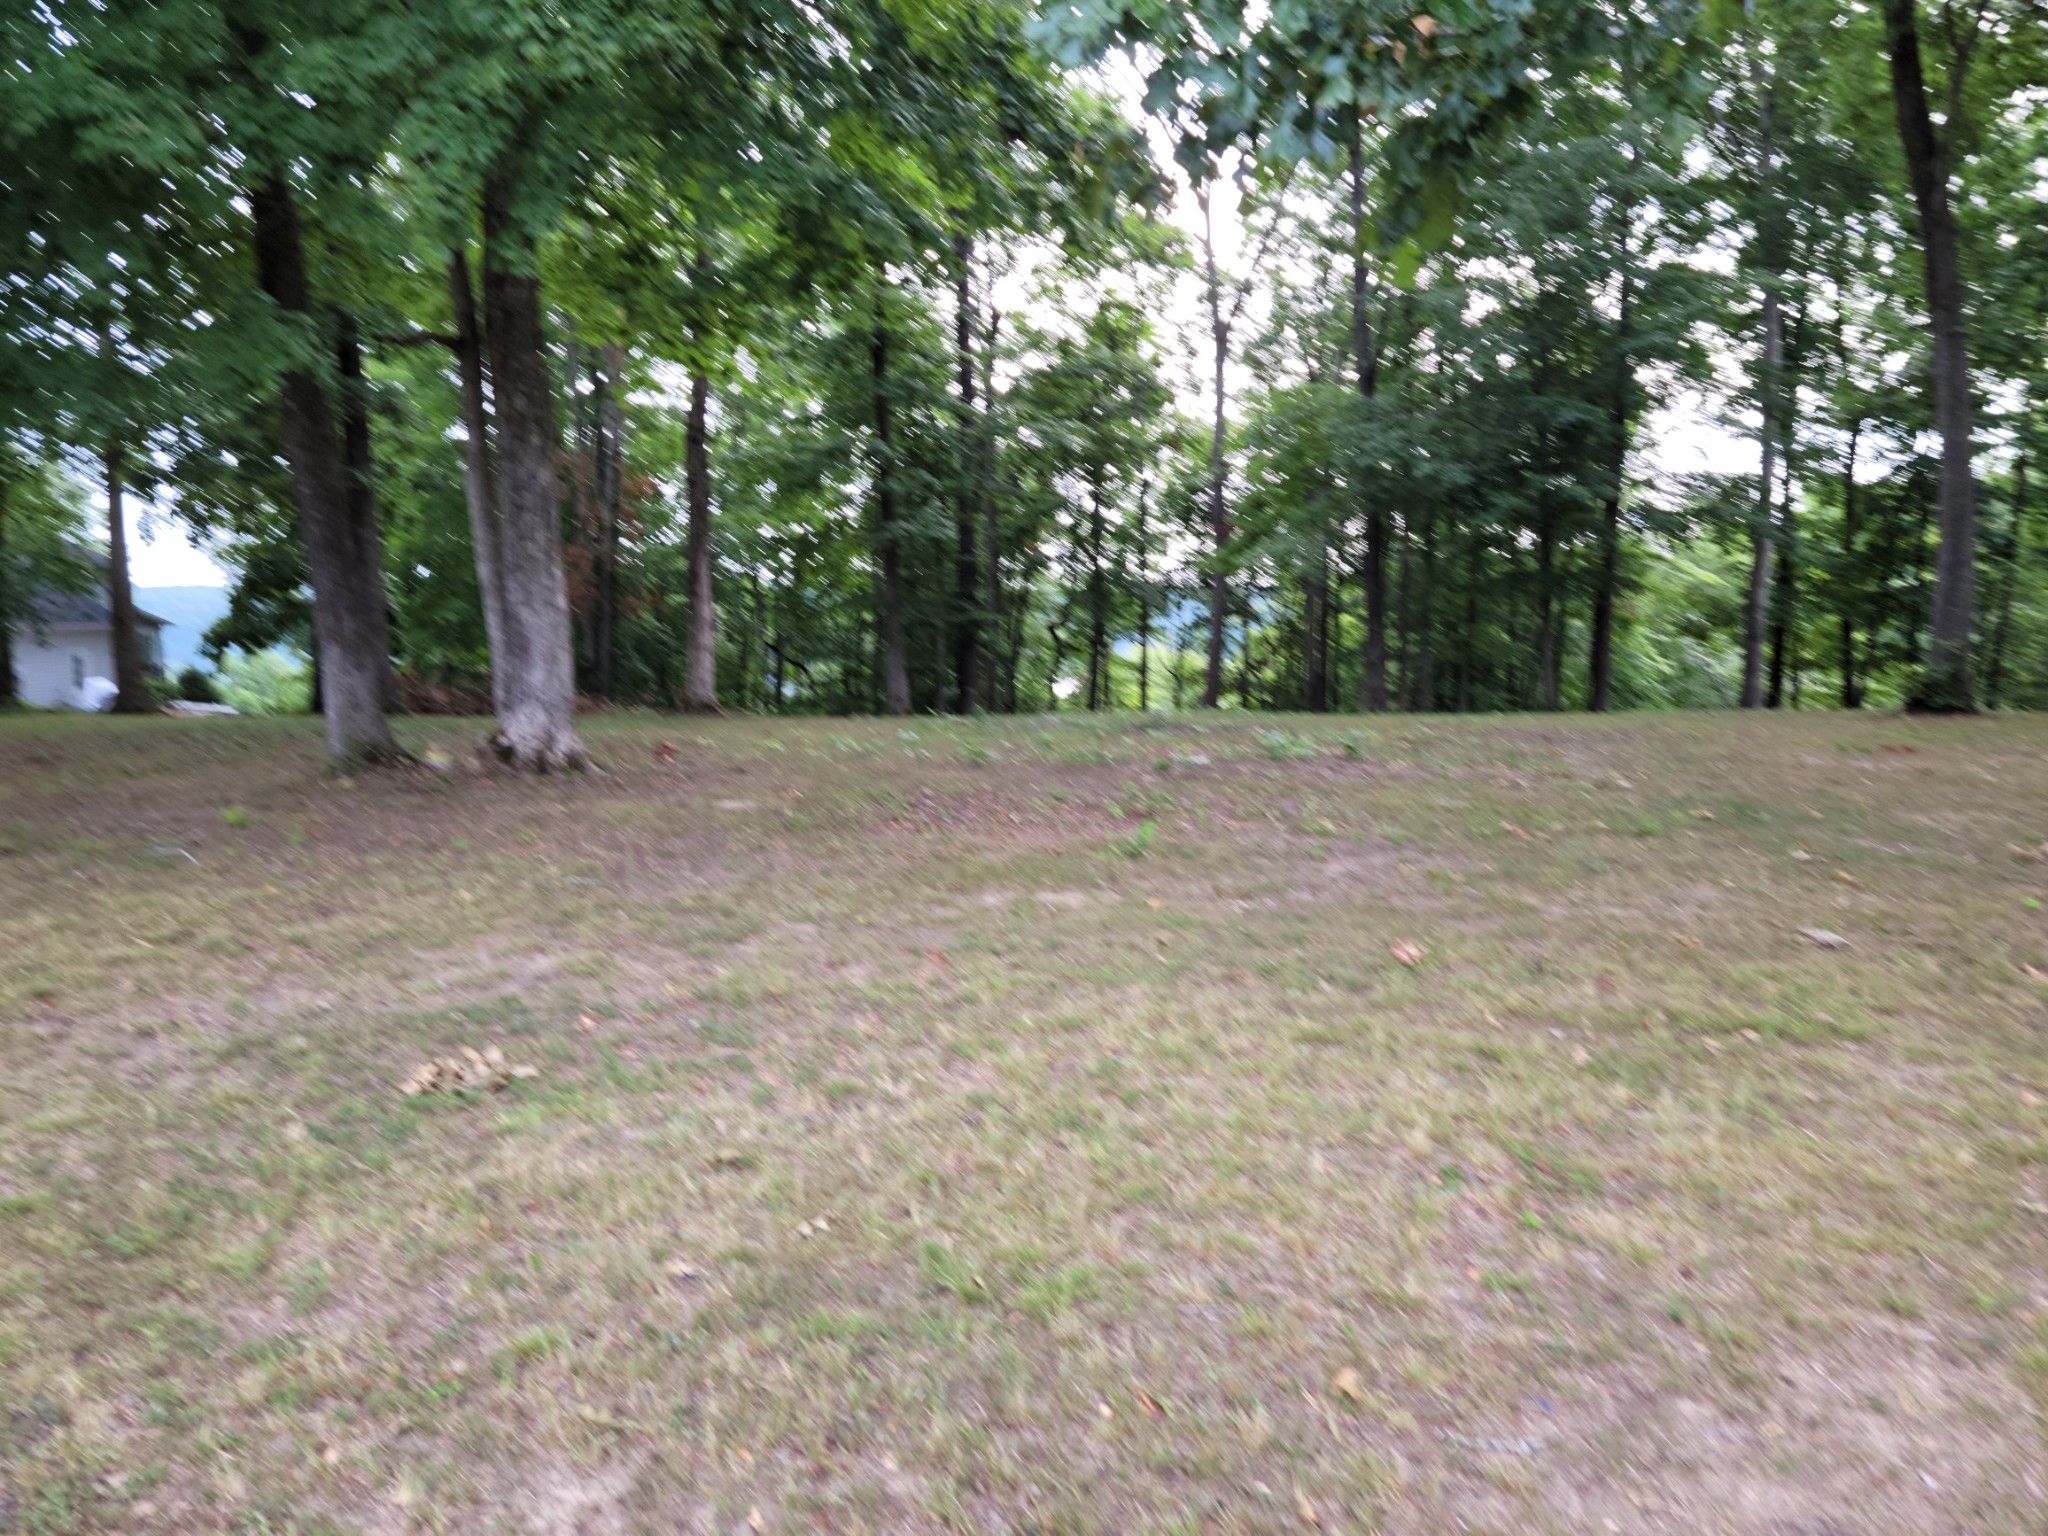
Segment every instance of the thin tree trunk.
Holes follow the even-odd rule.
[[[1368,488],[1362,570],[1365,623],[1363,698],[1365,710],[1378,712],[1387,710],[1386,641],[1385,515],[1374,492]],[[1377,357],[1368,305],[1369,289],[1365,250],[1365,178],[1361,124],[1354,120],[1350,145],[1350,189],[1353,248],[1351,280],[1351,317],[1356,386],[1361,397],[1370,400],[1376,393]]]
[[[1860,606],[1857,593],[1851,584],[1856,575],[1854,568],[1858,550],[1859,518],[1856,497],[1855,466],[1863,417],[1859,415],[1852,421],[1843,471],[1843,511],[1841,545],[1843,560],[1843,576],[1839,607],[1841,670],[1841,706],[1846,709],[1860,708],[1863,702],[1863,691],[1857,672],[1855,613]]]
[[[1546,505],[1541,515],[1537,544],[1536,633],[1535,678],[1540,709],[1555,711],[1561,707],[1557,686],[1558,672],[1555,663],[1559,647],[1556,634],[1555,539],[1550,513]]]
[[[954,608],[954,703],[958,713],[972,712],[982,663],[976,494],[979,441],[976,406],[976,373],[972,346],[974,313],[971,290],[973,240],[963,231],[953,236],[956,288],[955,340],[959,399],[959,459],[961,472],[958,502]]]
[[[1600,528],[1597,576],[1592,602],[1589,665],[1589,710],[1603,713],[1613,707],[1613,662],[1615,614],[1618,599],[1620,547],[1620,503],[1624,492],[1629,443],[1630,407],[1634,381],[1632,351],[1633,259],[1630,241],[1634,208],[1633,177],[1639,162],[1638,149],[1629,145],[1630,193],[1618,205],[1620,273],[1614,377],[1607,416],[1613,455]]]
[[[1916,0],[1884,0],[1884,14],[1895,115],[1918,218],[1932,346],[1932,394],[1942,442],[1939,501],[1939,539],[1925,669],[1910,698],[1909,707],[1934,712],[1967,712],[1973,708],[1969,662],[1975,603],[1976,507],[1971,387],[1964,316],[1965,300],[1958,231],[1950,200],[1948,151],[1931,122],[1918,37]]]
[[[1462,629],[1458,692],[1456,708],[1459,713],[1470,713],[1477,646],[1479,587],[1482,551],[1480,539],[1476,535],[1468,542],[1464,616]]]
[[[290,469],[313,601],[315,641],[329,761],[337,767],[404,759],[390,731],[385,705],[392,692],[388,620],[380,568],[362,555],[363,541],[375,532],[355,527],[346,458],[330,401],[312,371],[295,365],[281,375],[279,403],[282,447]],[[281,174],[272,174],[249,191],[258,284],[283,313],[304,325],[311,322],[312,312],[301,231],[293,192]]]
[[[1138,578],[1136,583],[1139,608],[1139,685],[1141,714],[1149,713],[1149,658],[1151,627],[1148,575],[1148,515],[1149,481],[1141,482],[1137,521]]]
[[[501,537],[490,438],[490,423],[485,381],[486,365],[473,284],[465,251],[459,246],[450,253],[449,281],[455,327],[454,348],[460,377],[464,442],[465,495],[486,635],[492,661],[491,678],[494,714],[504,709],[497,663],[504,646],[503,594],[498,575]]]
[[[18,681],[13,662],[13,639],[17,617],[12,579],[12,567],[6,539],[11,483],[9,472],[11,466],[4,449],[0,449],[0,709],[12,707],[19,702]]]
[[[1745,619],[1741,706],[1756,709],[1764,704],[1764,645],[1770,612],[1772,568],[1775,555],[1774,521],[1780,423],[1778,378],[1783,362],[1783,315],[1774,275],[1767,275],[1763,303],[1763,342],[1760,483]]]
[[[594,609],[595,680],[600,697],[613,698],[616,668],[618,604],[618,539],[623,506],[624,444],[623,346],[615,341],[604,344],[601,353],[602,396],[598,413],[597,493],[599,525],[597,530]]]
[[[1225,504],[1226,468],[1226,371],[1230,331],[1223,314],[1221,281],[1216,258],[1212,211],[1209,193],[1205,190],[1201,196],[1204,230],[1207,300],[1210,314],[1213,378],[1213,412],[1208,469],[1208,509],[1211,539],[1206,667],[1202,703],[1205,708],[1217,708],[1222,696],[1226,622],[1229,594],[1223,551],[1231,532]]]
[[[512,213],[512,185],[495,176],[483,190],[483,310],[495,415],[496,482],[500,539],[497,574],[502,594],[504,652],[493,661],[500,678],[499,730],[492,743],[502,760],[521,768],[544,771],[585,767],[588,760],[575,725],[574,651],[562,553],[560,451],[545,345],[534,239]]]
[[[883,298],[878,291],[870,350],[872,401],[876,447],[875,477],[880,575],[881,638],[883,647],[884,712],[893,716],[908,715],[911,706],[904,629],[904,585],[895,484],[892,413],[888,390],[888,336]]]
[[[1328,672],[1328,610],[1329,602],[1328,553],[1326,544],[1318,551],[1316,567],[1304,582],[1304,704],[1309,712],[1326,712],[1329,707]]]
[[[112,707],[116,713],[140,714],[153,712],[154,704],[148,689],[129,576],[124,503],[124,451],[119,442],[109,440],[103,459],[109,522],[108,592],[113,663],[117,693]]]
[[[686,557],[687,605],[687,661],[681,703],[687,711],[715,711],[718,707],[716,675],[716,624],[711,547],[712,492],[709,462],[708,427],[709,380],[701,365],[692,371],[690,401],[686,425],[685,481],[687,508]]]
[[[1408,708],[1415,711],[1432,711],[1435,707],[1433,608],[1435,592],[1435,514],[1433,509],[1425,514],[1418,550],[1419,571],[1416,613],[1413,620],[1415,672],[1414,682],[1409,691]]]
[[[2023,448],[2016,458],[2013,474],[2010,534],[1997,614],[1993,630],[1990,655],[1985,673],[1985,692],[1988,705],[1995,710],[2001,704],[2005,663],[2024,546],[2028,460]]]
[[[1091,504],[1089,543],[1090,565],[1090,620],[1088,654],[1087,710],[1094,711],[1101,707],[1102,697],[1106,691],[1107,599],[1103,551],[1105,537],[1100,485],[1091,479]]]

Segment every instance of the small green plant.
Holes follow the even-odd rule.
[[[225,808],[220,812],[221,820],[228,826],[238,828],[246,827],[249,823],[249,817],[247,811],[239,806],[230,806]]]
[[[1140,824],[1130,835],[1112,841],[1111,847],[1114,852],[1125,858],[1134,860],[1145,857],[1149,852],[1157,832],[1157,822],[1148,819]]]

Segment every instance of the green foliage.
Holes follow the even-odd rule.
[[[221,700],[245,714],[303,714],[311,704],[311,674],[305,663],[272,650],[253,652],[229,652],[221,661],[218,687]]]

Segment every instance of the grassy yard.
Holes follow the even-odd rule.
[[[521,783],[470,769],[330,780],[303,721],[0,720],[0,1529],[27,1532],[1650,1532],[1793,1536],[2043,1531],[2048,1495],[2048,721],[1716,716],[1605,719],[868,722],[604,718],[588,723],[601,777]],[[422,1062],[492,1045],[538,1073],[496,1092],[400,1096]],[[407,741],[465,750],[475,723],[406,721]]]

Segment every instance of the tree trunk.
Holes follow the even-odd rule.
[[[880,575],[880,623],[883,652],[884,711],[891,716],[907,715],[911,708],[904,629],[904,582],[894,475],[892,411],[888,391],[888,334],[882,296],[878,291],[870,350],[875,441],[875,478]]]
[[[541,298],[534,239],[514,216],[511,184],[495,176],[483,190],[483,310],[495,415],[496,484],[500,541],[496,574],[501,588],[504,648],[493,664],[498,678],[499,730],[492,744],[504,762],[533,771],[583,768],[589,762],[575,725],[574,651],[562,553],[560,447],[545,353]]]
[[[1613,388],[1608,406],[1608,423],[1613,453],[1610,480],[1602,510],[1596,583],[1592,601],[1589,667],[1589,710],[1603,713],[1613,707],[1613,651],[1615,614],[1619,594],[1620,504],[1625,488],[1633,375],[1632,338],[1633,262],[1631,240],[1634,203],[1631,195],[1622,197],[1617,208],[1622,231],[1618,242],[1620,275]],[[1632,186],[1640,155],[1632,143],[1628,155]]]
[[[686,557],[687,576],[687,668],[681,703],[687,711],[715,711],[718,707],[716,679],[716,618],[710,538],[712,513],[708,442],[709,379],[701,368],[693,371],[686,429],[685,479],[687,508]]]
[[[1756,529],[1753,534],[1753,556],[1746,601],[1741,706],[1756,709],[1764,704],[1764,646],[1770,611],[1772,569],[1775,553],[1774,520],[1780,422],[1778,377],[1783,363],[1783,316],[1775,276],[1767,276],[1762,309],[1763,343],[1760,480]]]
[[[1086,706],[1091,712],[1099,709],[1106,689],[1107,605],[1106,578],[1103,555],[1105,533],[1099,483],[1091,481],[1091,506],[1089,532],[1090,577],[1089,582],[1090,612]]]
[[[1319,551],[1316,569],[1303,581],[1303,704],[1309,712],[1322,713],[1328,710],[1328,557],[1326,548]]]
[[[1231,532],[1225,505],[1226,469],[1226,371],[1230,329],[1223,315],[1221,282],[1216,259],[1211,203],[1206,191],[1202,198],[1207,297],[1212,342],[1213,410],[1209,458],[1208,511],[1212,543],[1211,550],[1206,666],[1202,703],[1206,709],[1219,706],[1224,684],[1225,631],[1229,594],[1223,551]]]
[[[978,501],[983,520],[982,552],[986,574],[983,633],[997,637],[994,644],[984,643],[981,658],[985,707],[992,713],[1000,709],[1016,710],[1016,677],[1021,640],[1021,626],[1006,623],[1001,575],[1000,509],[995,479],[994,398],[993,368],[1000,316],[992,311],[983,341],[981,393],[983,408],[976,444],[976,471],[979,481]],[[1003,664],[999,676],[994,646],[1001,646]]]
[[[458,246],[451,251],[448,275],[454,322],[454,347],[461,387],[465,497],[486,635],[492,663],[491,678],[494,714],[504,710],[497,663],[505,645],[501,586],[498,575],[501,538],[490,438],[490,421],[485,380],[486,365],[472,279],[465,250]]]
[[[1958,231],[1950,201],[1948,150],[1931,123],[1918,36],[1916,0],[1885,0],[1884,13],[1895,115],[1918,218],[1932,346],[1932,386],[1935,414],[1942,440],[1939,501],[1939,541],[1925,670],[1909,698],[1909,708],[1938,712],[1969,712],[1973,707],[1969,662],[1975,603],[1976,511],[1971,387],[1964,320],[1965,296]]]
[[[1850,584],[1855,577],[1854,565],[1857,552],[1859,525],[1856,499],[1855,466],[1862,422],[1860,414],[1852,421],[1843,472],[1843,511],[1841,544],[1843,559],[1843,575],[1839,606],[1841,665],[1841,706],[1846,709],[1860,708],[1863,702],[1863,691],[1856,669],[1855,592]]]
[[[1462,714],[1471,710],[1473,674],[1476,662],[1479,592],[1482,549],[1479,537],[1473,536],[1468,545],[1465,602],[1456,709]]]
[[[1148,575],[1148,513],[1149,481],[1141,483],[1138,507],[1137,528],[1138,570],[1136,583],[1139,608],[1139,701],[1141,714],[1149,713],[1149,658],[1151,627]]]
[[[606,343],[601,350],[601,396],[598,412],[596,480],[598,523],[595,551],[593,633],[596,687],[601,698],[612,699],[615,685],[617,639],[618,537],[623,505],[624,435],[623,346],[615,341]]]
[[[402,760],[385,712],[392,691],[388,619],[380,565],[364,551],[376,543],[375,527],[362,528],[355,519],[367,510],[362,499],[351,496],[349,467],[329,399],[315,375],[303,364],[286,368],[281,377],[279,403],[282,446],[291,474],[314,609],[314,626],[329,762],[337,767]],[[289,318],[310,324],[312,312],[301,231],[293,192],[281,174],[272,174],[250,190],[257,277],[264,292]]]
[[[357,320],[352,312],[342,308],[335,312],[336,347],[344,462],[347,473],[347,502],[353,535],[352,550],[364,589],[383,594],[384,551],[376,498],[376,482],[369,411],[369,398]],[[390,630],[391,617],[388,602],[382,602],[379,610],[380,636],[375,642],[388,657],[391,649]],[[384,706],[388,714],[398,709],[396,678],[388,664],[384,670]]]
[[[143,714],[152,712],[155,706],[148,690],[129,577],[125,519],[123,474],[124,450],[118,442],[109,441],[103,459],[109,522],[108,594],[114,673],[117,693],[112,707],[116,713]]]
[[[1367,711],[1382,712],[1388,708],[1386,676],[1386,640],[1385,515],[1374,492],[1367,490],[1362,568],[1365,626],[1363,669],[1363,704]],[[1350,189],[1353,247],[1351,282],[1351,317],[1356,386],[1361,398],[1372,399],[1376,391],[1377,367],[1376,349],[1368,306],[1369,288],[1365,249],[1365,192],[1362,126],[1354,120],[1350,145]]]
[[[954,605],[954,706],[961,715],[973,712],[982,662],[976,494],[979,440],[976,406],[976,373],[972,347],[974,314],[971,289],[973,238],[964,232],[954,235],[956,380],[959,397],[959,483]]]
[[[4,450],[0,448],[0,709],[10,708],[19,702],[18,681],[13,662],[13,637],[17,617],[13,588],[11,561],[6,540],[11,484],[8,473],[10,466]]]
[[[1537,549],[1535,682],[1539,707],[1553,712],[1562,706],[1557,687],[1558,673],[1555,663],[1558,652],[1555,573],[1555,537],[1550,513],[1547,506],[1540,515]]]
[[[1434,665],[1433,605],[1435,593],[1435,514],[1432,510],[1425,515],[1416,557],[1419,564],[1416,611],[1412,622],[1415,671],[1412,685],[1408,691],[1408,709],[1415,711],[1434,710]]]
[[[2000,708],[2006,658],[2024,546],[2028,460],[2024,447],[2017,456],[2013,472],[2010,524],[2004,572],[1991,641],[1991,652],[1985,672],[1985,693],[1989,707]]]

